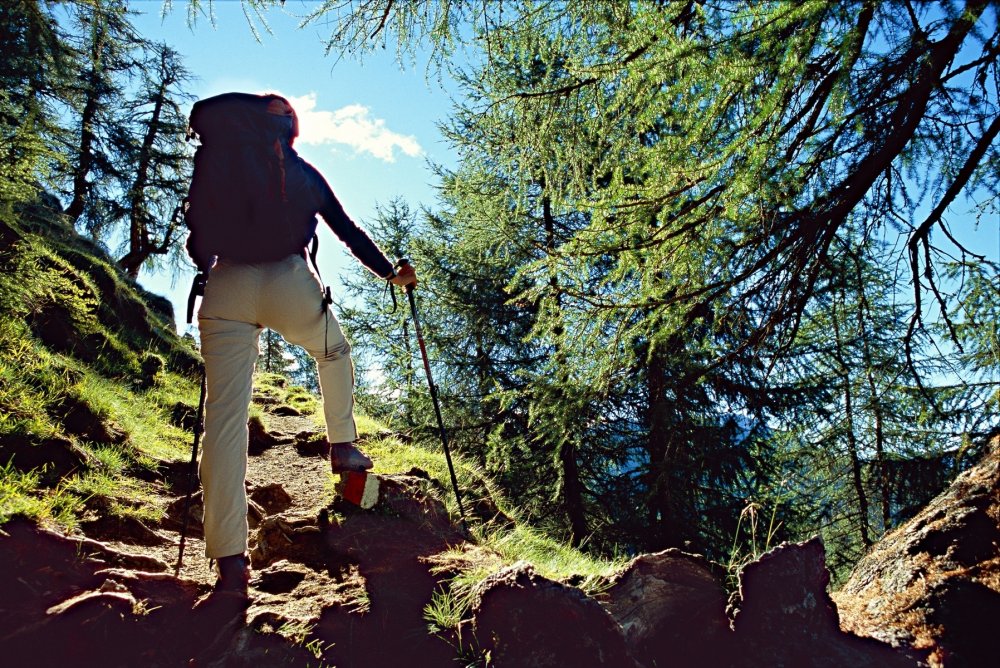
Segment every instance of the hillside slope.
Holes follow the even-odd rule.
[[[948,636],[948,652],[929,655],[921,633],[894,636],[879,615],[857,616],[866,594],[845,590],[833,601],[820,541],[778,547],[741,570],[738,593],[726,594],[723,569],[699,556],[672,550],[613,562],[589,557],[533,530],[473,464],[458,455],[459,481],[471,512],[469,532],[458,523],[446,465],[435,443],[426,448],[371,421],[362,420],[362,445],[375,459],[380,491],[376,506],[366,512],[340,499],[327,466],[315,399],[274,376],[257,376],[250,425],[251,553],[254,571],[249,604],[210,595],[212,575],[202,554],[199,496],[185,504],[199,364],[196,350],[173,332],[167,304],[124,279],[103,252],[61,224],[57,213],[42,207],[0,218],[0,416],[0,652],[4,665],[161,666],[639,666],[843,666],[986,665],[962,634]],[[182,569],[173,575],[185,507],[190,530]],[[973,551],[982,563],[996,563],[995,533]],[[848,621],[864,638],[842,630],[837,604],[853,615]],[[994,477],[979,497],[998,498]],[[991,505],[980,522],[998,524]],[[952,531],[949,544],[964,540]]]

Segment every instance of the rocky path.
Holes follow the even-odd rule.
[[[151,482],[158,486],[168,517],[157,526],[93,516],[81,525],[85,535],[65,535],[16,519],[0,529],[0,666],[298,666],[379,667],[484,665],[649,668],[656,666],[759,666],[976,668],[996,665],[996,634],[988,633],[997,609],[997,553],[1000,507],[1000,440],[982,463],[962,476],[924,512],[886,539],[833,602],[820,539],[780,546],[742,569],[737,596],[727,597],[715,566],[701,557],[672,550],[639,556],[609,580],[599,596],[589,597],[570,584],[548,580],[523,561],[504,568],[476,586],[460,637],[443,638],[429,632],[423,611],[444,577],[429,572],[434,556],[465,542],[421,472],[381,476],[378,503],[366,512],[337,499],[313,422],[294,416],[268,416],[267,429],[253,429],[248,486],[253,505],[251,602],[208,595],[212,577],[203,556],[198,523],[194,521],[181,577],[173,577],[187,465],[169,465]],[[900,585],[899,572],[916,574]]]
[[[161,479],[153,480],[169,513],[158,527],[133,521],[95,519],[83,524],[85,536],[64,536],[21,521],[8,523],[0,539],[0,647],[6,651],[4,665],[134,665],[138,655],[145,665],[403,665],[417,653],[427,665],[449,665],[455,649],[429,632],[422,612],[438,582],[423,559],[463,541],[440,503],[429,492],[429,482],[417,476],[383,476],[381,498],[377,508],[364,512],[335,498],[334,483],[314,421],[304,417],[267,414],[267,429],[252,429],[247,485],[251,500],[251,547],[254,572],[247,609],[208,594],[213,576],[203,555],[198,494],[192,503],[184,561],[179,578],[173,577],[188,470],[187,464],[166,466]],[[63,638],[66,642],[46,643],[45,638]]]

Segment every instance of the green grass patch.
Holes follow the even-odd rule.
[[[78,514],[82,509],[84,504],[82,499],[62,488],[39,490],[39,474],[35,472],[22,473],[14,469],[12,465],[0,466],[0,526],[15,518],[25,518],[43,525],[71,528],[76,527]]]
[[[294,408],[304,415],[315,416],[320,406],[320,398],[308,390],[300,386],[292,385],[288,378],[280,374],[265,372],[256,372],[253,379],[254,398],[275,405],[286,405]]]
[[[49,417],[49,409],[60,396],[59,391],[73,382],[76,374],[67,367],[60,356],[52,354],[31,338],[26,326],[23,322],[5,318],[0,321],[0,435],[17,434],[46,438],[58,434],[59,426]]]
[[[92,469],[64,480],[62,490],[79,498],[88,508],[117,517],[129,517],[145,521],[156,522],[164,517],[164,510],[157,496],[153,485],[128,475],[131,456],[117,447],[94,446],[86,448],[98,464]]]
[[[159,385],[147,391],[137,391],[133,388],[107,379],[93,372],[85,371],[77,389],[80,395],[97,411],[122,428],[129,436],[128,442],[133,452],[131,456],[134,461],[148,468],[155,466],[156,460],[169,461],[183,461],[189,456],[191,433],[171,423],[170,409],[178,402],[197,407],[198,398],[198,386],[188,379],[171,373],[165,373]]]
[[[286,403],[295,408],[304,415],[312,415],[316,413],[320,405],[319,397],[300,386],[292,386],[289,391],[285,399]]]
[[[466,512],[477,507],[493,508],[500,514],[496,523],[468,517],[475,542],[437,555],[429,559],[435,574],[449,576],[444,587],[435,592],[423,613],[433,632],[456,629],[469,611],[476,586],[492,574],[521,561],[529,562],[540,575],[556,581],[570,581],[590,596],[606,588],[610,576],[625,565],[626,558],[603,559],[589,555],[520,521],[519,512],[503,495],[483,469],[454,451],[452,457]],[[441,442],[419,443],[403,443],[380,421],[364,415],[356,415],[362,449],[375,461],[374,472],[385,474],[404,473],[415,467],[425,470],[446,492],[443,500],[452,516],[457,517],[459,512]]]
[[[517,525],[499,528],[482,525],[471,527],[477,545],[465,545],[436,555],[428,559],[435,574],[452,576],[444,587],[435,592],[430,603],[423,610],[432,632],[456,629],[469,612],[477,586],[490,575],[522,561],[530,563],[538,574],[555,581],[570,581],[590,597],[607,589],[610,577],[627,563],[626,558],[604,559],[589,555],[526,525]]]

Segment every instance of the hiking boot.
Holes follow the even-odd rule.
[[[229,592],[246,596],[248,592],[248,587],[250,576],[250,567],[248,557],[244,554],[222,557],[216,560],[215,567],[217,579],[214,589],[215,592]]]
[[[352,472],[363,472],[373,468],[373,461],[351,443],[332,443],[330,449],[330,453],[331,469],[333,473]]]

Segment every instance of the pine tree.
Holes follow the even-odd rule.
[[[141,267],[154,256],[174,253],[176,258],[181,247],[178,241],[182,228],[179,212],[180,203],[186,194],[191,168],[190,152],[185,143],[187,119],[180,106],[193,97],[183,88],[192,79],[176,52],[165,44],[150,44],[145,46],[146,59],[141,65],[139,86],[126,103],[125,133],[116,149],[120,171],[127,179],[121,186],[120,204],[105,223],[109,228],[123,219],[127,226],[127,250],[118,262],[129,276],[137,277]]]
[[[63,184],[67,201],[65,213],[73,225],[79,224],[98,239],[114,198],[112,191],[124,179],[115,150],[116,139],[124,133],[120,112],[125,100],[124,80],[135,66],[134,51],[138,37],[129,21],[125,7],[115,0],[98,0],[92,3],[82,3],[70,7],[70,22],[73,32],[71,44],[75,50],[79,71],[69,102],[74,119],[72,133],[60,149],[66,160],[56,165],[54,177]]]
[[[0,6],[0,40],[4,45],[4,56],[0,63],[0,175],[0,203],[24,203],[34,197],[47,173],[46,165],[56,158],[52,142],[58,127],[55,105],[61,96],[70,71],[70,52],[47,6],[35,0],[17,0]]]
[[[1000,125],[995,69],[1000,65],[997,13],[982,0],[936,6],[875,2],[678,3],[480,3],[472,0],[426,5],[380,0],[340,9],[330,47],[363,51],[396,38],[404,56],[418,43],[434,47],[433,61],[455,76],[465,97],[446,131],[462,161],[454,173],[443,173],[444,203],[415,241],[427,269],[434,355],[451,394],[447,405],[467,447],[533,508],[559,507],[557,526],[575,539],[597,527],[612,540],[648,547],[695,543],[716,555],[732,544],[741,505],[781,497],[783,471],[791,494],[817,500],[796,526],[830,522],[845,562],[925,491],[905,493],[902,480],[939,469],[947,457],[931,444],[939,429],[964,440],[986,432],[991,421],[960,417],[959,410],[984,405],[983,392],[934,386],[933,378],[956,357],[932,351],[949,339],[989,360],[990,341],[969,333],[996,300],[987,287],[997,272],[976,260],[982,279],[941,291],[946,256],[931,240],[937,234],[963,262],[976,258],[948,233],[947,209],[973,188],[996,191],[995,141]],[[450,64],[451,49],[468,44],[466,34],[481,37],[482,59]],[[901,232],[906,243],[874,253],[859,252],[859,241],[883,238],[891,231]],[[901,260],[908,269],[904,282],[889,270]],[[782,461],[778,447],[809,460]],[[323,5],[313,18],[331,18],[332,6]],[[909,289],[909,313],[895,306]],[[923,468],[912,465],[925,456],[938,462]]]
[[[288,351],[288,346],[279,333],[266,327],[260,337],[260,352],[257,363],[257,369],[262,372],[283,375],[287,376],[287,371],[291,363],[291,356]]]

